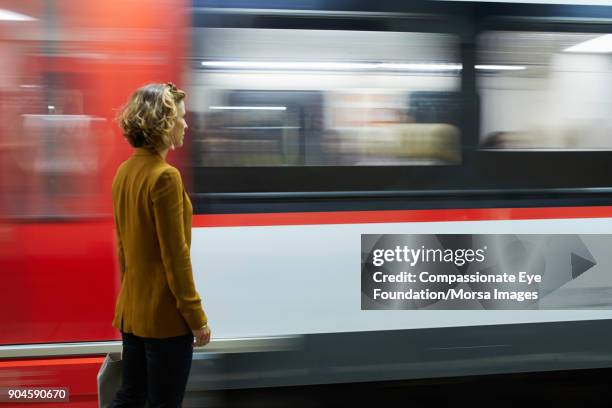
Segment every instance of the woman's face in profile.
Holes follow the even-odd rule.
[[[176,147],[182,147],[183,143],[185,131],[188,127],[185,118],[186,113],[185,108],[184,101],[181,101],[177,107],[178,113],[174,128],[172,130],[171,139]]]

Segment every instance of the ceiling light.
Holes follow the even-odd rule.
[[[18,13],[8,10],[4,9],[0,9],[0,21],[35,21],[36,19],[32,17],[22,14]]]
[[[204,61],[200,64],[205,67],[218,68],[230,68],[253,69],[294,69],[298,70],[302,69],[307,70],[340,70],[363,69],[370,69],[375,68],[377,64],[369,63],[337,62],[289,62],[267,61]]]
[[[381,63],[377,65],[377,68],[386,69],[402,70],[411,71],[443,71],[462,70],[462,64],[423,63]]]
[[[606,34],[584,42],[578,44],[571,47],[565,49],[564,52],[587,53],[612,53],[612,34]]]
[[[462,70],[462,64],[458,63],[375,63],[335,62],[291,62],[269,61],[202,61],[201,65],[209,68],[234,69],[267,69],[290,70],[390,70],[419,72],[432,71],[458,71]],[[525,70],[527,66],[511,65],[476,65],[475,68],[479,70]]]
[[[214,110],[276,110],[283,111],[287,109],[285,106],[209,106],[209,109]]]
[[[526,66],[501,65],[475,65],[475,68],[479,70],[525,70]]]

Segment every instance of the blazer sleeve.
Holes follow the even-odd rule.
[[[171,167],[161,173],[152,190],[152,197],[155,223],[161,251],[161,255],[169,287],[176,299],[178,309],[192,330],[196,330],[207,324],[207,319],[201,304],[201,299],[195,287],[192,271],[189,248],[186,242],[183,221],[183,189],[179,171]]]
[[[116,239],[117,241],[117,252],[119,265],[120,275],[120,282],[122,282],[125,274],[125,255],[123,246],[119,230],[117,223],[116,216],[115,218]]]
[[[126,265],[125,264],[125,255],[118,222],[117,213],[117,205],[114,199],[113,201],[113,215],[115,226],[116,237],[117,251],[117,255],[119,264],[120,278],[120,282],[122,282],[125,274]],[[115,190],[116,186],[114,181],[112,188],[113,192],[113,199],[116,193]]]

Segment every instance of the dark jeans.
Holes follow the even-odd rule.
[[[114,408],[125,407],[145,407],[145,400],[150,408],[165,407],[177,408],[181,406],[192,361],[193,347],[193,334],[161,339],[139,337],[129,333],[122,333],[123,343],[122,365],[123,370],[121,387],[110,406]]]

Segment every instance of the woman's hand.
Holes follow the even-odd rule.
[[[197,330],[193,330],[192,333],[194,337],[194,345],[195,347],[199,347],[204,346],[210,342],[211,335],[211,331],[207,324],[203,326],[203,327]]]

